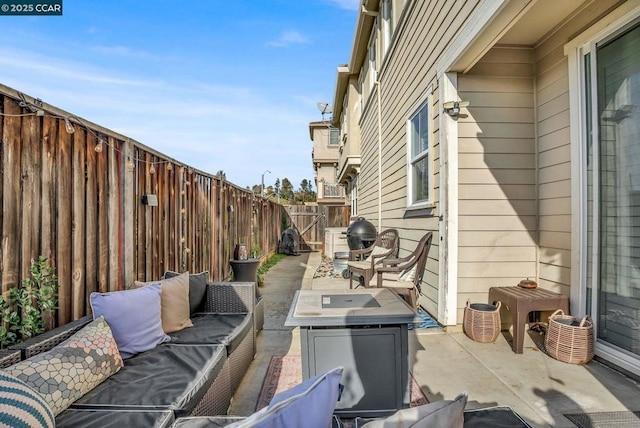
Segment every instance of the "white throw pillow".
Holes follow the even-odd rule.
[[[391,427],[416,428],[462,428],[464,423],[464,410],[467,400],[467,393],[462,393],[453,400],[443,400],[412,408],[403,409],[384,419],[380,419],[366,423],[363,427],[370,428],[387,428]]]
[[[398,281],[402,281],[413,282],[414,279],[416,274],[417,267],[414,263],[414,266],[401,272],[398,278]]]
[[[375,246],[374,246],[371,253],[370,254],[366,260],[367,262],[371,262],[372,257],[387,253],[389,250],[383,247]],[[385,259],[382,257],[376,259],[376,264],[383,263],[381,262]]]

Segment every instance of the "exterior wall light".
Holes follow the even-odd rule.
[[[460,112],[460,108],[463,108],[469,106],[469,101],[451,101],[449,102],[445,102],[443,105],[444,112],[450,115],[454,120],[458,118]]]

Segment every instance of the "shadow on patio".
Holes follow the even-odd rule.
[[[534,426],[571,427],[575,426],[562,414],[639,410],[640,385],[595,360],[585,366],[570,365],[554,360],[539,350],[531,336],[526,335],[523,355],[515,354],[504,336],[500,336],[495,343],[476,343],[460,332],[428,329],[411,331],[409,336],[412,364],[411,371],[430,401],[455,398],[460,392],[466,391],[469,396],[468,409],[507,404]],[[284,322],[296,289],[335,289],[348,288],[348,280],[333,278],[312,278],[321,261],[321,254],[316,252],[288,257],[267,272],[261,292],[265,299],[265,328],[258,338],[257,355],[234,398],[230,414],[245,416],[254,412],[268,364],[273,355],[300,355],[299,328],[284,328]]]

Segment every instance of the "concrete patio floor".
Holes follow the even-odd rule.
[[[501,334],[495,343],[478,343],[471,340],[460,331],[446,331],[442,329],[410,330],[410,366],[414,376],[431,402],[443,399],[452,399],[465,390],[469,397],[467,409],[501,405],[509,405],[534,427],[575,427],[563,414],[640,410],[640,384],[597,361],[593,361],[585,366],[572,365],[556,361],[539,350],[530,336],[525,336],[524,354],[514,354],[507,340]],[[233,400],[230,414],[244,416],[253,414],[269,361],[273,355],[300,355],[299,328],[283,327],[295,290],[304,289],[325,289],[348,288],[348,280],[332,278],[312,278],[321,261],[320,252],[288,257],[270,269],[265,276],[265,285],[259,289],[265,300],[265,325],[257,340],[257,354]]]

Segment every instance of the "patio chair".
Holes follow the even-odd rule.
[[[399,243],[399,237],[396,229],[387,229],[378,234],[373,245],[361,250],[351,250],[349,254],[348,269],[349,269],[350,289],[352,285],[354,274],[361,276],[360,285],[368,287],[370,281],[374,275],[376,266],[380,264],[386,257],[396,257],[398,253]],[[362,260],[365,256],[367,258]]]
[[[387,258],[383,260],[382,265],[376,268],[377,274],[377,288],[383,287],[390,288],[406,300],[409,305],[414,309],[418,309],[418,301],[427,258],[430,248],[433,236],[432,232],[429,232],[421,238],[414,251],[409,256],[402,258]]]

